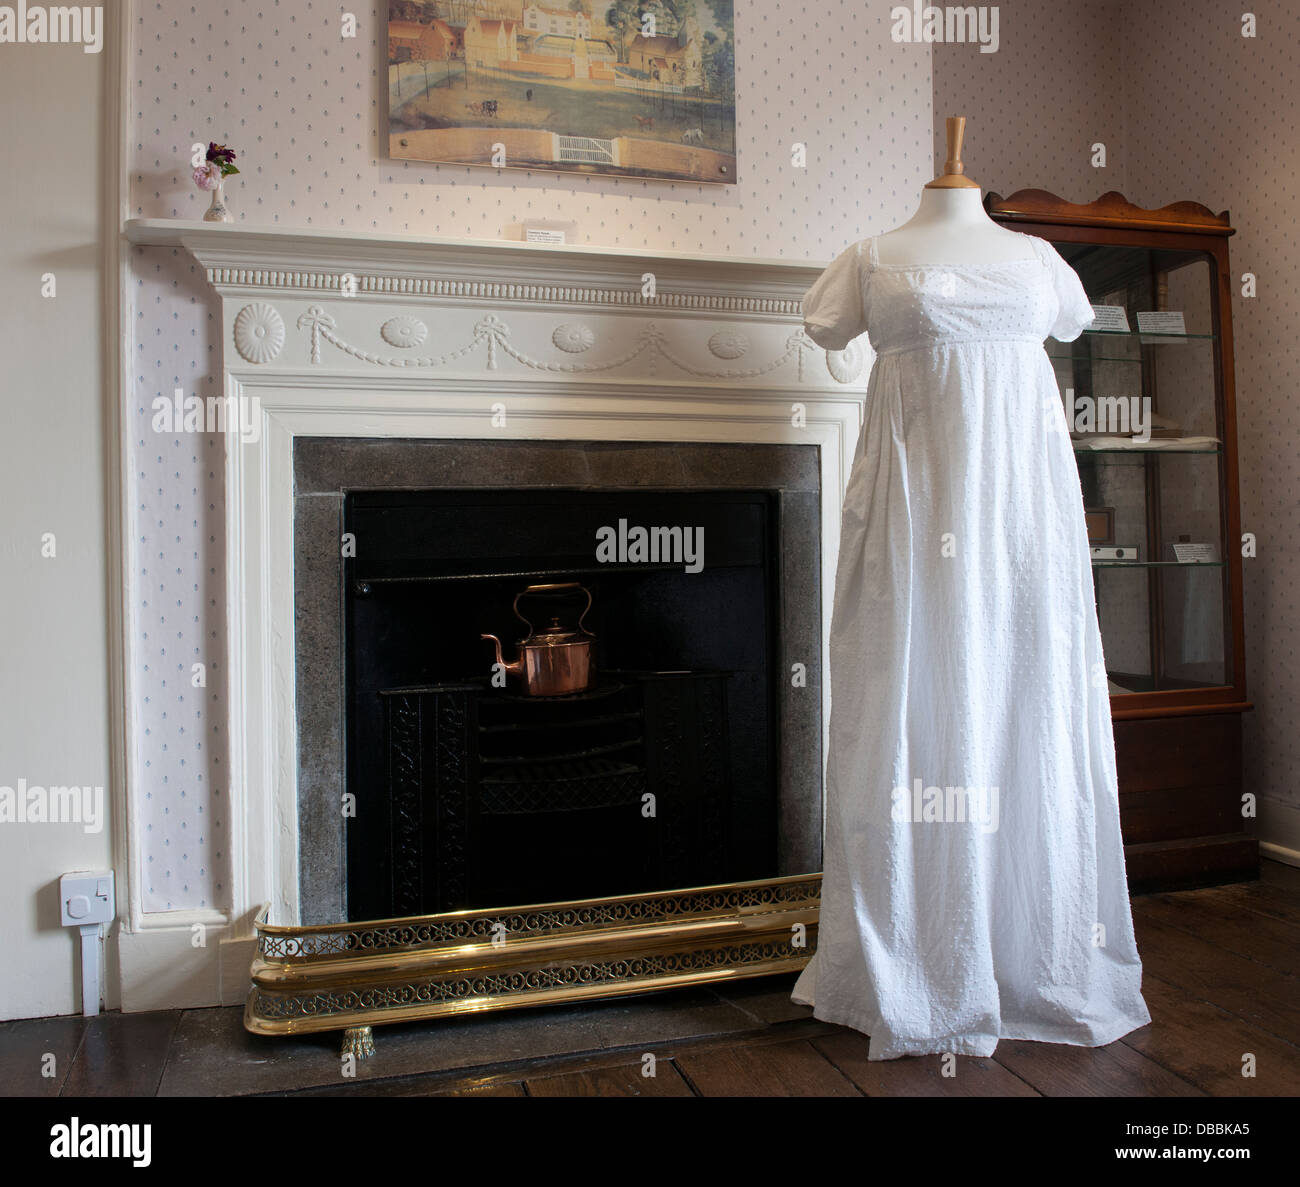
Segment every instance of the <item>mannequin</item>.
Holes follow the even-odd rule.
[[[878,261],[886,267],[997,263],[1032,257],[1032,244],[1027,243],[1024,236],[1000,227],[984,212],[979,185],[965,175],[961,155],[965,117],[949,117],[947,124],[948,157],[943,174],[924,186],[919,209],[905,224],[877,238]]]
[[[1044,339],[1072,342],[1095,318],[1079,275],[1046,239],[999,228],[982,210],[979,186],[965,176],[960,157],[963,119],[949,119],[947,172],[926,186],[917,215],[896,231],[849,245],[826,269],[802,301],[806,333],[827,350],[842,350],[864,333],[875,353],[857,448],[845,492],[829,643],[831,700],[826,769],[824,860],[817,949],[790,993],[817,1018],[868,1034],[870,1061],[944,1052],[988,1058],[1002,1038],[1101,1047],[1148,1022],[1125,878],[1110,700],[1096,673],[1105,672],[1078,469]]]

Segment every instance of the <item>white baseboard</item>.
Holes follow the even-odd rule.
[[[1259,806],[1259,818],[1256,832],[1262,855],[1288,865],[1300,867],[1300,807],[1270,799],[1261,799]]]
[[[121,933],[118,937],[121,1010],[130,1012],[243,1004],[250,986],[249,971],[256,944],[255,936],[230,937],[227,928],[208,927],[203,946],[195,947],[193,928],[182,926]]]
[[[1300,851],[1281,846],[1268,842],[1260,842],[1260,848],[1261,856],[1281,863],[1300,868]]]

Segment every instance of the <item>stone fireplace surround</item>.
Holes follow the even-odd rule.
[[[273,924],[302,922],[302,828],[296,681],[294,443],[306,438],[583,442],[588,453],[626,442],[803,445],[817,452],[821,654],[816,670],[824,672],[842,499],[860,428],[869,357],[862,345],[825,353],[801,332],[800,299],[822,270],[820,264],[317,230],[261,229],[176,220],[137,219],[124,228],[132,244],[183,247],[197,259],[220,298],[223,391],[253,411],[256,434],[226,433],[226,608],[229,640],[230,898],[218,913],[223,942],[243,941],[264,905]],[[167,952],[192,960],[188,921],[153,931],[149,960],[162,963]],[[145,844],[128,788],[127,847],[137,862]],[[214,977],[236,1001],[241,979],[214,955]],[[820,697],[823,740],[830,691],[825,681],[806,692]]]
[[[439,441],[379,439],[298,438],[294,453],[295,638],[300,910],[303,924],[334,923],[347,918],[345,832],[340,807],[344,789],[344,566],[340,550],[345,493],[350,490],[510,489],[671,490],[768,489],[779,494],[779,589],[776,670],[787,674],[800,662],[808,672],[802,687],[782,679],[777,709],[778,865],[771,876],[815,872],[821,868],[821,577],[818,552],[820,509],[817,451],[811,446],[724,443]]]

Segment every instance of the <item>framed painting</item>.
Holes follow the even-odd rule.
[[[408,160],[728,184],[736,181],[733,0],[451,0],[390,0],[388,13],[389,155]]]

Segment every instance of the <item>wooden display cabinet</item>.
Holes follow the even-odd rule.
[[[1094,585],[1114,721],[1122,828],[1130,888],[1137,892],[1249,879],[1258,875],[1258,844],[1246,832],[1242,813],[1241,714],[1249,709],[1243,661],[1242,556],[1234,402],[1228,215],[1188,201],[1147,211],[1112,192],[1089,204],[1073,204],[1041,190],[1022,190],[1006,198],[989,193],[984,205],[995,222],[1049,240],[1078,274],[1094,306],[1111,306],[1074,343],[1047,341],[1079,467],[1093,558]]]

